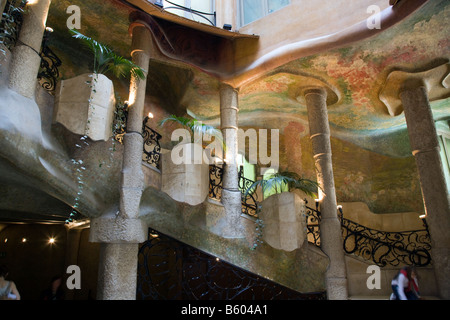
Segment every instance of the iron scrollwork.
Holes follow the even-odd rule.
[[[321,214],[319,210],[318,209],[318,202],[316,202],[316,208],[314,209],[308,206],[306,206],[306,221],[307,233],[308,241],[319,247],[320,247],[320,226],[319,226],[321,219]],[[304,199],[306,205],[308,203],[306,199]]]
[[[343,238],[343,248],[345,253],[359,256],[364,259],[369,260],[380,266],[398,266],[401,264],[412,265],[420,267],[426,266],[431,263],[431,241],[429,231],[425,223],[425,229],[399,232],[390,232],[373,229],[364,226],[343,217],[342,209],[340,209],[339,220],[340,219]],[[320,247],[320,224],[321,216],[316,202],[316,209],[306,206],[307,211],[307,227],[308,241]]]
[[[312,293],[301,293],[240,268],[169,237],[152,230],[148,241],[141,246],[138,257],[138,277],[137,300],[279,300],[322,300],[326,298],[324,292]]]
[[[23,23],[23,14],[26,1],[8,0],[6,2],[4,10],[1,18],[0,25],[0,43],[10,50],[14,47],[19,37],[20,30]]]
[[[242,213],[243,213],[256,218],[258,217],[258,211],[257,192],[250,192],[246,193],[246,190],[254,184],[254,181],[244,177],[243,171],[243,167],[240,167],[239,176],[239,187],[242,193],[241,192]]]
[[[209,174],[209,198],[214,199],[219,201],[221,200],[222,190],[223,170],[223,167],[215,165],[211,165],[210,167]]]
[[[58,67],[61,67],[62,62],[57,56],[47,45],[45,40],[40,54],[41,58],[40,71],[38,74],[38,79],[44,89],[50,92],[54,91],[56,87],[57,81],[59,77],[59,72]]]
[[[160,164],[161,148],[159,140],[163,137],[159,133],[155,131],[147,125],[147,117],[143,124],[143,136],[144,140],[142,160],[151,165],[159,169],[160,169]]]
[[[420,267],[429,265],[431,262],[431,257],[430,253],[431,247],[431,243],[430,236],[427,230],[417,230],[401,232],[387,232],[368,228],[345,218],[341,218],[342,229],[344,242],[344,249],[346,253],[357,255],[372,261],[380,266],[384,266],[388,265],[395,266],[402,264],[419,266]]]

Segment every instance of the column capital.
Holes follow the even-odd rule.
[[[239,88],[237,88],[227,83],[223,82],[221,82],[219,88],[220,91],[225,90],[231,90],[235,92],[237,95],[239,92]]]
[[[307,87],[302,90],[302,93],[305,97],[310,94],[314,94],[322,96],[327,97],[327,91],[325,87],[320,86],[310,86],[312,87]]]
[[[321,96],[326,99],[327,106],[333,105],[339,102],[341,96],[339,90],[331,85],[319,79],[312,77],[301,76],[301,82],[305,84],[298,88],[297,93],[297,100],[302,103],[306,104],[306,96],[313,94]]]
[[[149,56],[153,50],[153,41],[151,32],[149,26],[145,22],[141,21],[135,21],[130,24],[129,31],[131,38],[132,36],[131,53],[132,56],[134,52],[143,52]]]
[[[428,69],[424,71],[411,71],[397,70],[393,71],[388,75],[381,91],[380,90],[379,98],[385,105],[389,114],[392,116],[399,116],[404,110],[404,109],[401,99],[401,95],[403,92],[410,91],[423,87],[425,88],[428,95],[429,101],[437,100],[446,98],[450,96],[450,63],[447,62],[436,67]]]

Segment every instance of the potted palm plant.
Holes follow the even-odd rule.
[[[162,190],[171,196],[175,200],[188,203],[192,205],[200,204],[207,199],[209,191],[209,166],[212,162],[211,151],[206,152],[203,148],[203,137],[206,135],[215,137],[214,142],[215,149],[217,155],[217,147],[223,148],[223,141],[221,131],[213,127],[195,119],[171,115],[158,123],[162,126],[169,122],[181,125],[184,129],[177,129],[172,132],[172,141],[177,141],[181,137],[182,141],[178,144],[168,153],[162,154]]]
[[[88,136],[93,140],[108,140],[113,134],[111,129],[114,115],[115,105],[115,99],[113,82],[106,75],[111,75],[117,78],[125,77],[131,74],[137,78],[145,79],[144,70],[129,60],[117,54],[108,47],[93,39],[75,30],[70,30],[74,38],[78,39],[86,46],[87,46],[93,55],[92,72],[80,75],[73,78],[61,81],[58,85],[55,96],[55,109],[54,120],[64,125],[66,128],[75,133]]]
[[[309,196],[315,197],[319,187],[317,182],[309,179],[301,178],[297,173],[283,170],[269,175],[264,179],[255,182],[245,190],[246,195],[255,192],[259,186],[266,198],[260,203],[259,219],[264,222],[264,229],[262,235],[264,241],[273,247],[280,250],[291,251],[300,248],[303,244],[306,238],[306,227],[305,204],[301,197],[293,190],[299,190]]]

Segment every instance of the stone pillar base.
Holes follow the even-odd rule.
[[[348,300],[347,280],[346,278],[328,277],[326,279],[327,296],[328,300]]]
[[[97,299],[102,300],[136,300],[137,275],[137,260],[139,245],[136,243],[124,244],[106,243],[102,243],[100,247],[100,260],[98,279],[98,288]]]

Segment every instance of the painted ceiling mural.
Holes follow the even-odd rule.
[[[280,129],[280,156],[282,165],[309,178],[315,177],[313,160],[311,154],[306,107],[296,94],[301,83],[300,74],[309,74],[323,79],[338,89],[340,96],[337,103],[329,107],[329,117],[332,134],[333,159],[338,201],[364,201],[373,212],[381,213],[410,211],[423,212],[423,207],[414,159],[411,153],[404,115],[390,116],[385,105],[379,100],[379,93],[389,72],[398,69],[413,71],[434,67],[448,61],[450,57],[450,2],[446,0],[430,0],[421,8],[403,21],[372,37],[338,49],[334,49],[292,61],[239,89],[239,127]],[[149,77],[147,107],[159,116],[173,112],[180,114],[186,113],[211,124],[219,125],[219,83],[217,79],[195,68],[189,69],[152,62],[153,75]],[[79,5],[82,10],[83,32],[111,46],[125,56],[131,42],[128,35],[128,12],[124,6],[108,1],[99,6],[96,1],[62,0],[52,4],[49,20],[51,26],[61,31],[53,43],[66,64],[62,71],[64,77],[68,77],[78,68],[85,65],[86,53],[79,49],[68,34],[63,36],[67,15],[64,9],[71,4]],[[431,102],[435,120],[450,119],[450,99]],[[125,79],[117,85],[124,96],[128,85]],[[161,128],[165,137],[169,132]],[[72,48],[73,52],[68,53],[67,47]],[[179,88],[186,88],[184,95]]]

